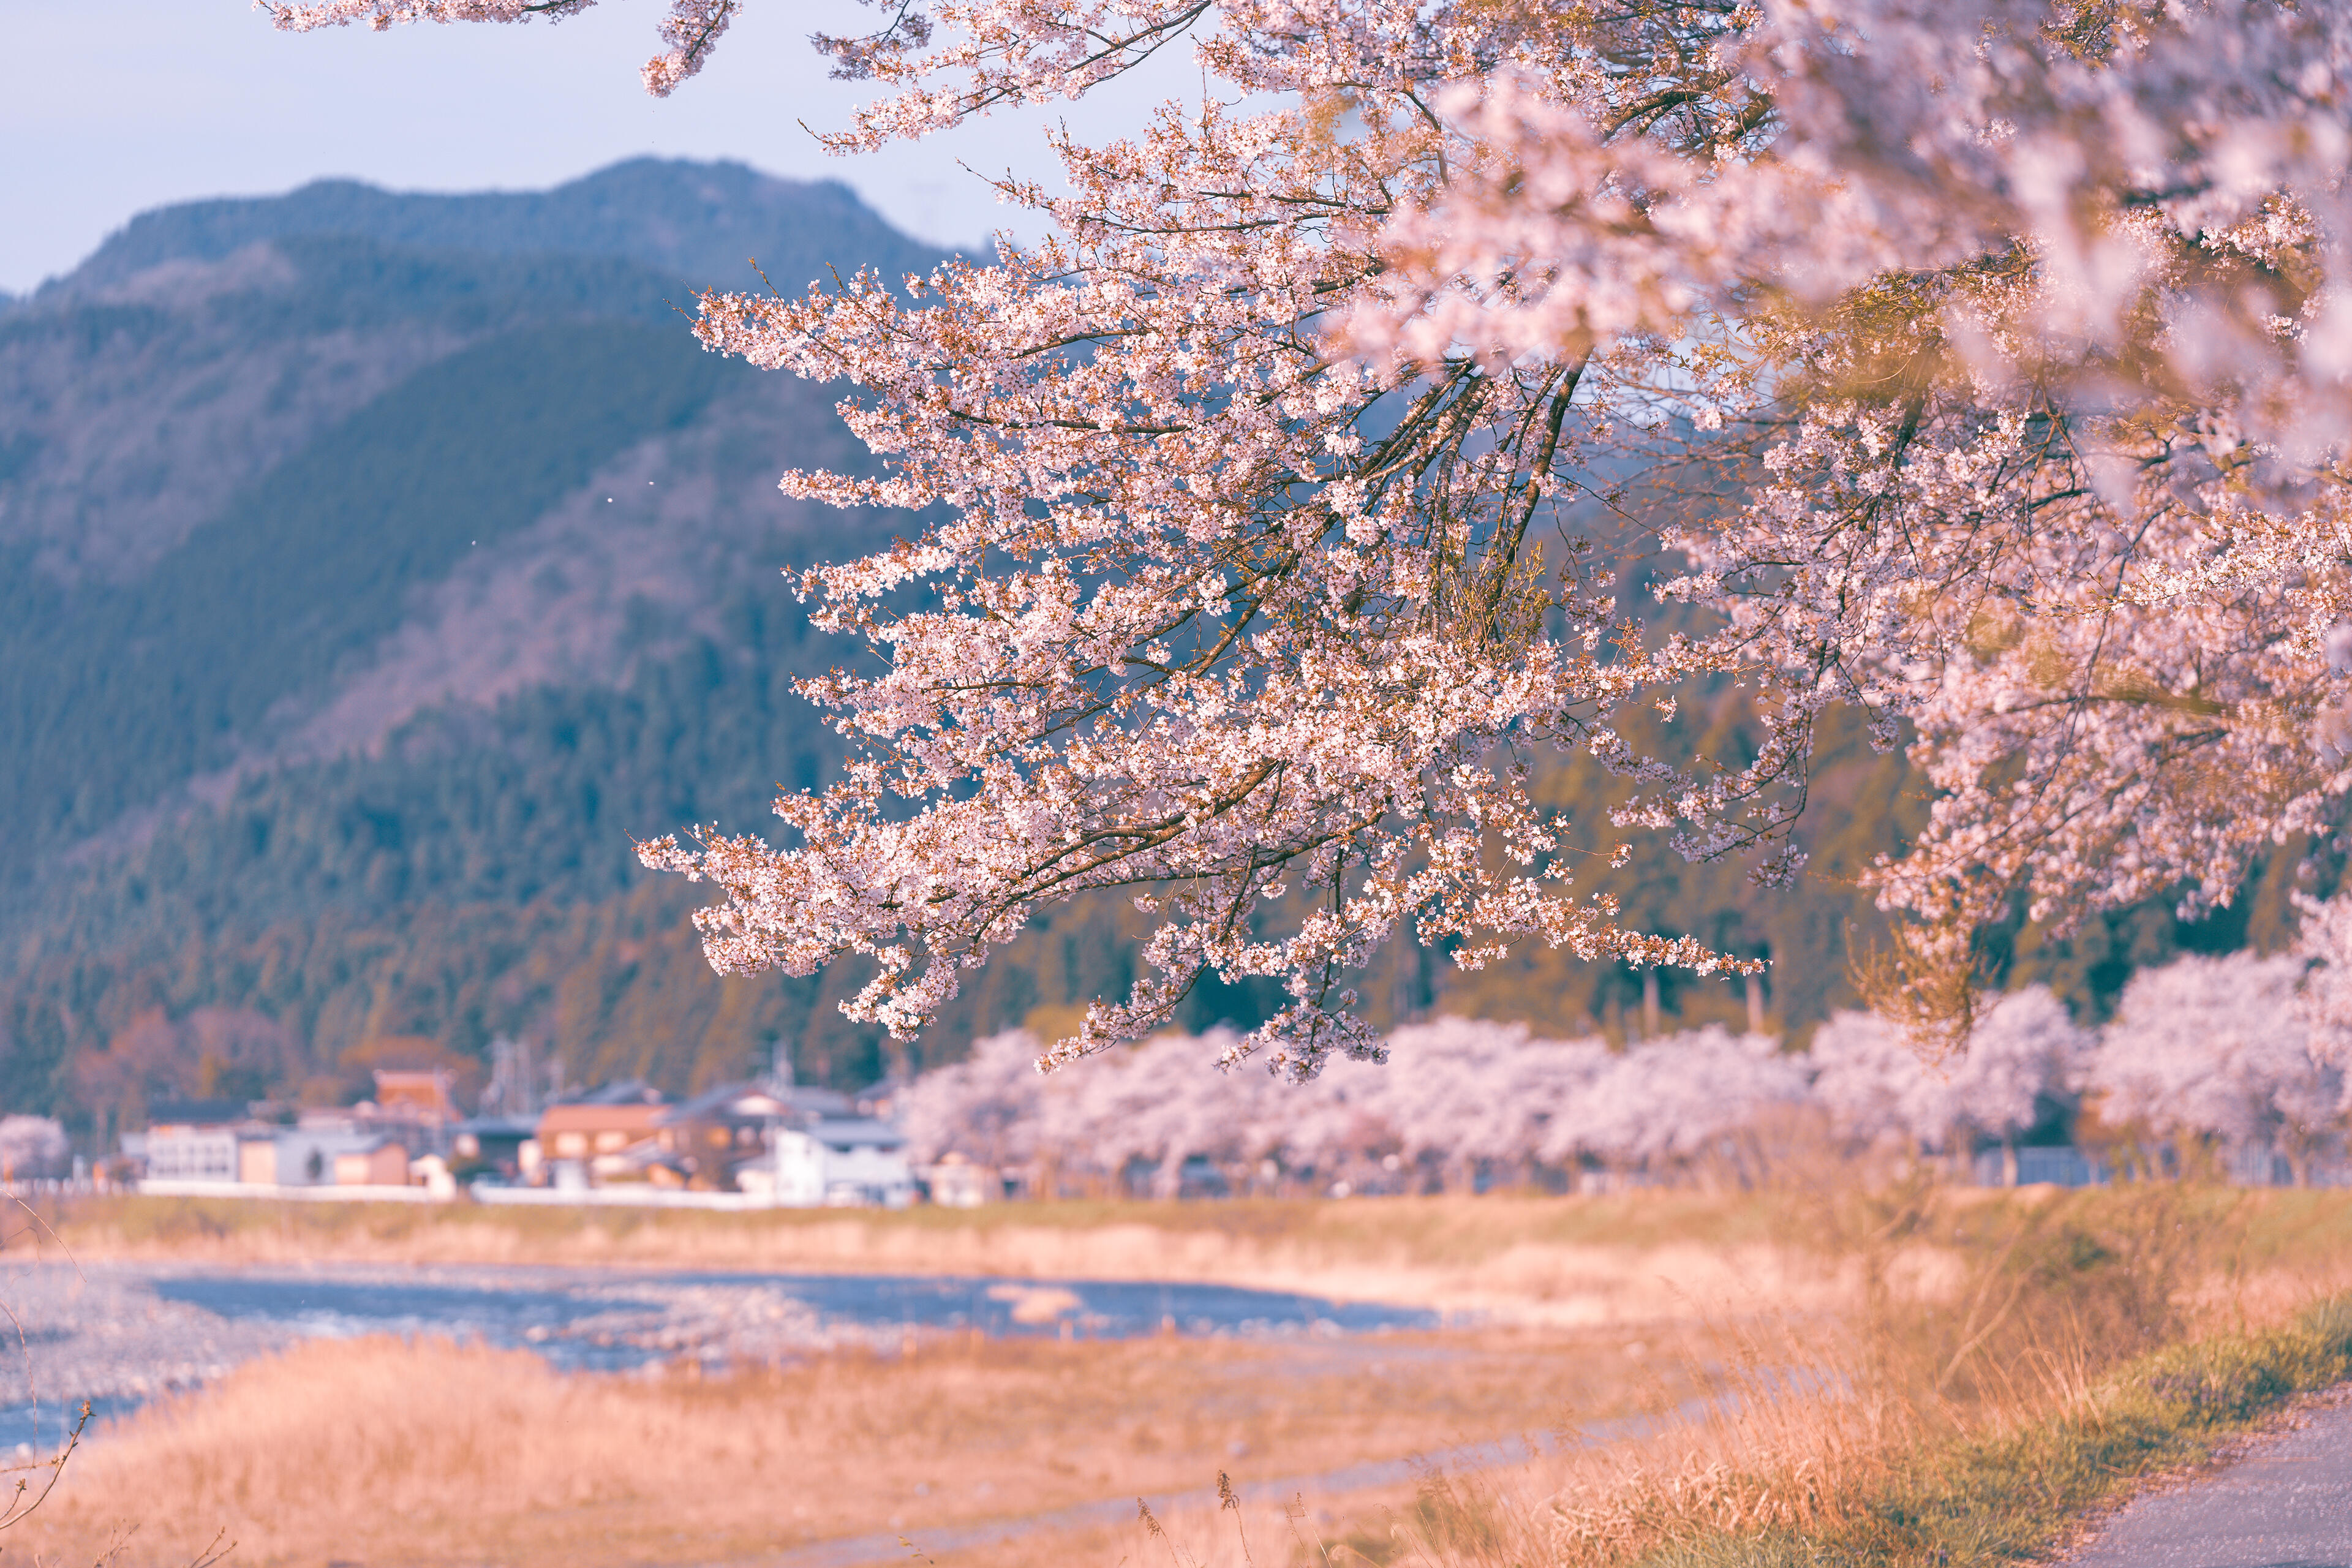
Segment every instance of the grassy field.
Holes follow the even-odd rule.
[[[1420,1563],[1453,1568],[2003,1568],[2052,1562],[2108,1509],[2149,1485],[2189,1479],[2314,1396],[2336,1398],[2352,1374],[2352,1300],[2336,1297],[2269,1329],[2200,1336],[2148,1352],[2084,1383],[1927,1437],[1919,1409],[1868,1395],[1828,1405],[1795,1400],[1753,1420],[1706,1423],[1642,1448],[1517,1475],[1439,1479],[1391,1517],[1402,1521],[1360,1554],[1379,1563]]]
[[[1505,1194],[1358,1199],[1019,1203],[971,1210],[699,1212],[267,1202],[124,1196],[70,1200],[29,1213],[0,1210],[0,1257],[41,1250],[87,1260],[483,1262],[1214,1281],[1507,1315],[1564,1327],[1758,1308],[1812,1310],[1845,1300],[1858,1285],[1859,1233],[1876,1222],[1853,1208],[1861,1186],[1832,1172],[1762,1192],[1650,1191],[1590,1198]],[[2172,1190],[2203,1241],[2206,1276],[2234,1291],[2286,1279],[2299,1292],[2352,1258],[2352,1193],[2194,1187]],[[1906,1226],[1895,1271],[1950,1275],[1976,1236],[2000,1233],[2002,1215],[2097,1213],[2119,1194],[1928,1188],[1934,1219]]]
[[[2077,1194],[1952,1191],[1887,1174],[1752,1194],[1381,1200],[1326,1204],[1063,1205],[866,1216],[331,1210],[115,1202],[55,1215],[63,1243],[93,1256],[495,1259],[1213,1278],[1412,1300],[1447,1296],[1517,1305],[1473,1327],[1335,1342],[920,1342],[908,1356],[844,1355],[730,1377],[560,1377],[530,1356],[446,1343],[368,1341],[305,1346],[121,1423],[77,1457],[50,1504],[0,1542],[50,1563],[181,1563],[225,1528],[241,1563],[770,1563],[811,1542],[901,1531],[942,1568],[1058,1564],[1427,1564],[1431,1568],[1997,1564],[2043,1552],[2082,1510],[2152,1473],[2200,1460],[2295,1393],[2352,1376],[2352,1317],[2311,1310],[2352,1286],[2352,1195],[2155,1186]],[[1313,1480],[1353,1464],[1683,1405],[1705,1389],[1713,1402],[1640,1439],[1367,1490]],[[1152,1524],[1097,1520],[975,1544],[963,1532],[1095,1500],[1206,1488],[1223,1471],[1245,1488],[1292,1480],[1297,1518],[1258,1491],[1238,1510],[1194,1501]]]

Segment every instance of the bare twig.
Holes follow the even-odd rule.
[[[49,1469],[50,1475],[28,1503],[25,1497],[31,1489],[29,1480],[19,1475],[15,1489],[4,1506],[0,1504],[0,1530],[16,1524],[37,1510],[55,1488],[92,1415],[91,1404],[84,1400],[76,1421],[59,1451],[51,1458],[9,1468],[19,1470]]]

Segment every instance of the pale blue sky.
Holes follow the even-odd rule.
[[[931,241],[971,244],[1011,219],[1017,232],[1034,232],[956,163],[1045,173],[1038,112],[996,119],[951,137],[845,162],[824,156],[799,125],[835,126],[871,87],[830,81],[804,38],[816,26],[845,32],[876,16],[844,0],[753,0],[707,69],[667,101],[649,99],[638,85],[637,67],[657,49],[658,0],[614,0],[562,25],[424,26],[280,36],[243,0],[0,0],[0,289],[19,292],[69,268],[131,215],[157,205],[212,195],[273,194],[328,174],[357,177],[398,189],[445,190],[543,187],[635,153],[736,158],[781,175],[843,178],[895,224]],[[1172,57],[1154,73],[1164,91],[1199,85],[1188,63]],[[1091,132],[1113,105],[1055,110]],[[1128,117],[1139,103],[1132,87],[1119,94]]]

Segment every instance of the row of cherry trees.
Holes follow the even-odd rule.
[[[1115,1176],[1139,1164],[1153,1167],[1160,1191],[1173,1190],[1187,1160],[1201,1155],[1229,1168],[1273,1161],[1278,1172],[1412,1183],[1435,1176],[1459,1185],[1479,1172],[1511,1174],[1589,1161],[1628,1169],[1685,1163],[1756,1124],[1769,1110],[1804,1102],[1808,1078],[1800,1060],[1779,1053],[1776,1041],[1709,1028],[1613,1052],[1601,1040],[1534,1038],[1525,1027],[1448,1017],[1391,1033],[1389,1066],[1343,1061],[1304,1086],[1258,1072],[1202,1072],[1234,1043],[1227,1035],[1163,1036],[1111,1055],[1086,1072],[1038,1074],[1038,1040],[1023,1031],[979,1040],[967,1060],[920,1078],[903,1097],[903,1121],[917,1155],[931,1159],[952,1151],[988,1163],[1049,1165],[1065,1175]]]
[[[1801,1053],[1770,1037],[1705,1028],[1616,1048],[1598,1038],[1538,1038],[1524,1026],[1449,1017],[1389,1035],[1389,1065],[1341,1061],[1305,1086],[1255,1072],[1202,1072],[1232,1047],[1229,1037],[1166,1036],[1108,1056],[1088,1072],[1040,1075],[1037,1039],[1019,1031],[979,1041],[968,1060],[925,1076],[904,1097],[904,1121],[918,1155],[1050,1168],[1065,1177],[1111,1179],[1146,1169],[1160,1192],[1175,1191],[1188,1160],[1207,1159],[1224,1170],[1393,1185],[1526,1181],[1537,1172],[1604,1170],[1664,1178],[1701,1171],[1748,1173],[1791,1137],[1851,1152],[1891,1146],[1962,1155],[1982,1142],[2011,1143],[2056,1114],[2075,1113],[2083,1135],[2133,1163],[2208,1148],[2246,1159],[2275,1152],[2305,1180],[2344,1121],[2352,1036],[2333,1017],[2340,968],[2316,961],[2333,935],[2333,911],[2320,911],[2301,951],[2275,956],[2193,956],[2136,976],[2105,1029],[2085,1029],[2042,986],[2011,993],[1981,1011],[1961,1051],[1940,1062],[1922,1058],[1901,1023],[1860,1011],[1838,1014]]]

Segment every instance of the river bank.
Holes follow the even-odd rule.
[[[1687,1315],[1694,1302],[1751,1301],[1801,1310],[1829,1303],[1840,1287],[1805,1244],[1802,1219],[1783,1197],[1658,1193],[1593,1198],[1496,1196],[1192,1203],[1047,1203],[896,1212],[782,1211],[735,1214],[354,1205],[145,1197],[77,1198],[45,1208],[37,1226],[19,1215],[0,1241],[0,1258],[68,1256],[82,1262],[296,1265],[307,1262],[533,1265],[1193,1282],[1388,1304],[1556,1328],[1596,1327]]]

